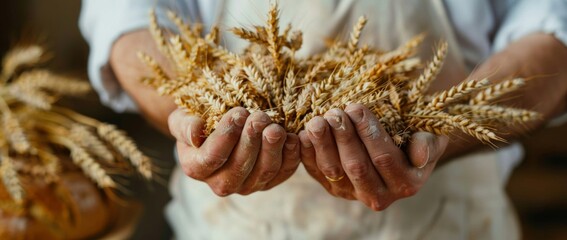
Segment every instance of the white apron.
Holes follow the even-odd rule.
[[[496,158],[497,153],[478,153],[457,159],[437,169],[416,196],[396,202],[383,212],[374,212],[366,208],[362,203],[335,198],[306,173],[302,166],[288,181],[268,191],[255,193],[249,196],[235,195],[223,198],[217,197],[206,184],[186,177],[179,168],[174,171],[171,188],[173,199],[167,208],[167,217],[174,230],[177,239],[431,239],[519,239],[519,232],[515,216],[503,191],[503,184]],[[298,55],[314,53],[324,48],[323,39],[341,34],[346,35],[360,15],[366,15],[369,19],[360,41],[387,50],[392,50],[419,33],[428,32],[428,37],[422,46],[421,52],[425,60],[430,59],[433,44],[441,38],[449,42],[449,55],[440,79],[464,79],[467,75],[441,0],[359,0],[281,0],[281,28],[290,22],[304,33],[304,44]],[[271,0],[226,0],[219,3],[218,20],[222,28],[263,24]],[[245,43],[230,35],[225,35],[223,42],[230,50],[237,51],[244,47]]]

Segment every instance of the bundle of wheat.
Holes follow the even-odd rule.
[[[41,63],[45,58],[45,52],[42,47],[35,45],[15,47],[4,57],[0,77],[0,117],[2,124],[0,131],[0,216],[0,221],[15,221],[21,217],[38,222],[56,236],[65,238],[86,237],[94,231],[103,230],[110,219],[103,211],[108,208],[103,201],[105,198],[118,200],[115,190],[123,189],[116,176],[129,176],[136,171],[147,179],[152,179],[152,162],[136,146],[132,140],[116,127],[79,114],[71,110],[53,105],[55,101],[63,95],[79,95],[91,90],[87,82],[57,75],[45,70],[27,69]],[[34,229],[21,229],[23,233],[5,228],[0,228],[0,238],[14,237]],[[96,210],[100,212],[91,226],[79,222],[89,218],[81,212]],[[85,207],[74,200],[84,201],[76,197],[89,200],[93,204]],[[81,231],[71,231],[80,225]],[[69,178],[73,178],[74,184],[68,183]],[[78,171],[82,171],[82,176],[76,177]],[[104,191],[91,191],[98,188]]]
[[[177,105],[185,109],[188,113],[202,116],[206,121],[208,134],[214,129],[221,116],[232,107],[242,106],[251,111],[265,111],[275,123],[280,123],[290,132],[299,132],[309,120],[333,108],[342,108],[351,103],[361,103],[370,108],[379,118],[381,123],[400,146],[406,142],[412,132],[425,131],[437,134],[446,134],[459,130],[486,143],[505,140],[495,134],[492,129],[502,123],[523,123],[539,118],[539,113],[490,104],[505,93],[515,91],[526,82],[522,79],[512,79],[492,86],[487,79],[466,81],[443,92],[427,94],[428,87],[441,70],[447,51],[447,43],[440,43],[431,61],[425,65],[414,55],[424,36],[417,36],[393,51],[387,52],[367,46],[359,46],[359,38],[368,19],[362,16],[354,26],[347,42],[336,41],[321,53],[305,58],[295,58],[295,52],[302,46],[302,33],[289,25],[281,32],[279,28],[279,11],[277,5],[273,5],[269,11],[266,26],[254,26],[254,29],[235,28],[231,30],[234,34],[250,43],[242,54],[235,54],[219,45],[219,29],[214,26],[206,36],[201,37],[202,24],[187,24],[172,12],[167,13],[170,19],[179,28],[179,34],[167,32],[158,26],[155,14],[151,13],[150,31],[162,53],[167,56],[175,68],[175,76],[168,76],[160,65],[151,57],[143,53],[138,54],[153,72],[153,76],[142,79],[145,83],[156,88],[160,94],[174,96]],[[423,70],[416,78],[415,72]]]

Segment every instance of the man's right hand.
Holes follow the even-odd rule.
[[[218,196],[225,196],[235,193],[246,195],[258,191],[269,189],[287,180],[296,170],[300,162],[300,155],[299,139],[296,134],[286,133],[282,127],[271,122],[270,118],[263,112],[257,112],[250,114],[246,109],[239,107],[230,110],[222,118],[213,132],[207,137],[203,136],[204,123],[201,118],[188,115],[179,109],[173,112],[169,117],[168,123],[171,134],[177,139],[177,151],[180,165],[187,176],[207,183]]]

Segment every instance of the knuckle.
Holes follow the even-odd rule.
[[[213,191],[217,196],[224,197],[228,196],[234,193],[235,193],[235,189],[231,186],[225,182],[220,182],[222,183],[216,184],[211,187]]]
[[[214,168],[214,169],[218,168],[224,164],[227,160],[227,157],[221,155],[217,153],[211,152],[209,151],[208,153],[203,156],[201,163],[207,168]]]
[[[346,171],[355,178],[358,178],[363,177],[367,175],[369,171],[369,169],[368,165],[362,162],[358,161],[351,161],[353,162],[349,162],[345,163],[345,171]]]
[[[275,170],[267,170],[260,174],[259,181],[262,182],[267,182],[274,178],[277,173],[277,171]]]
[[[371,158],[372,163],[377,167],[380,168],[391,168],[394,164],[393,158],[391,154],[387,153],[384,153],[384,154],[373,156]]]
[[[418,187],[414,186],[406,185],[405,184],[398,188],[397,195],[400,196],[402,198],[414,196],[418,191],[419,190]]]
[[[185,175],[191,178],[197,179],[199,177],[193,169],[187,164],[180,164],[183,172]]]
[[[342,176],[342,172],[340,167],[337,165],[325,165],[320,167],[320,171],[326,176],[332,178],[338,178]]]

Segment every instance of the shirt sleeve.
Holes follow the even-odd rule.
[[[94,88],[99,95],[102,103],[107,106],[118,112],[137,111],[137,107],[133,100],[122,88],[115,76],[109,64],[109,57],[112,46],[117,39],[125,33],[136,30],[146,28],[149,23],[149,12],[153,7],[160,22],[168,27],[169,21],[165,21],[167,9],[173,9],[181,11],[188,9],[186,2],[182,0],[174,1],[164,0],[160,1],[150,0],[83,0],[79,24],[80,29],[82,34],[90,46],[90,51],[88,67],[89,78]],[[181,16],[188,16],[188,12],[181,12]]]
[[[493,52],[497,52],[503,49],[512,42],[526,35],[537,32],[541,32],[554,35],[560,41],[567,46],[567,0],[545,0],[541,1],[527,0],[510,1],[509,2],[500,26],[495,35],[493,46]]]

